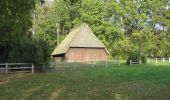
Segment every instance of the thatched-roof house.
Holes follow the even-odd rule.
[[[55,49],[51,55],[52,55],[56,62],[57,61],[65,61],[70,62],[77,61],[75,62],[86,61],[104,61],[108,59],[109,53],[103,43],[96,37],[87,24],[86,25],[85,23],[80,26],[72,30],[61,43],[56,49],[55,47]]]

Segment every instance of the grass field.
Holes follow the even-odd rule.
[[[0,100],[170,100],[170,64],[163,64],[165,65],[157,64],[158,65],[153,64],[147,65],[148,64],[138,65],[132,65],[132,67],[126,66],[128,65],[121,64],[121,66],[110,66],[106,69],[105,67],[101,68],[97,67],[92,69],[82,70],[74,72],[72,71],[65,71],[51,72],[31,74],[27,73],[19,74],[13,74],[5,76],[3,75],[0,76]]]

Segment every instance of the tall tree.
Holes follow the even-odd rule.
[[[1,51],[0,59],[1,57],[2,61],[6,61],[8,57],[9,52],[16,46],[13,44],[17,43],[15,41],[22,37],[22,36],[27,35],[29,34],[29,30],[32,24],[31,19],[31,13],[33,10],[34,9],[36,0],[14,0],[16,1],[10,0],[2,0],[0,3],[0,35],[1,33],[0,40],[0,53]]]

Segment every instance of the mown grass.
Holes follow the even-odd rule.
[[[51,72],[31,74],[14,74],[6,76],[1,75],[0,80],[0,100],[58,100],[170,100],[170,64],[162,65],[161,64],[157,65],[150,64],[150,65],[145,64],[139,65],[133,65],[130,67],[122,63],[121,66],[113,65],[115,66],[110,66],[106,69],[105,67],[94,67],[93,69],[83,70],[75,71],[77,72],[71,71],[67,71]]]

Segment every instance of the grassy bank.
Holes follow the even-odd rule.
[[[120,66],[110,66],[106,69],[105,67],[101,68],[97,67],[92,69],[76,71],[77,72],[69,71],[50,72],[46,73],[26,74],[15,74],[6,76],[2,75],[0,77],[0,99],[5,100],[18,100],[22,99],[27,100],[71,100],[110,100],[152,100],[150,99],[159,100],[170,100],[170,65],[166,64],[167,65],[160,65],[162,64],[156,65],[152,64],[148,65],[134,65],[131,67],[123,64]]]

